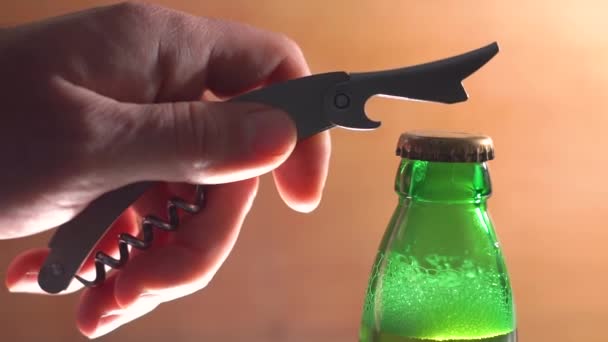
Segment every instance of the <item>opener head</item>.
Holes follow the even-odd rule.
[[[377,95],[412,100],[436,102],[449,104],[466,101],[468,96],[461,82],[488,62],[499,50],[497,43],[493,43],[479,49],[453,57],[419,65],[397,69],[376,72],[356,73],[350,74],[348,80],[337,84],[326,92],[326,108],[330,122],[338,126],[349,129],[362,130],[374,129],[380,126],[380,122],[369,119],[364,110],[366,101],[372,96]]]

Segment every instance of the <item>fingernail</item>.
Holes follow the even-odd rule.
[[[271,155],[281,155],[285,153],[290,146],[289,144],[295,133],[295,126],[291,118],[285,113],[280,110],[263,110],[254,112],[247,115],[246,130],[246,135],[249,146],[257,153]]]
[[[27,272],[18,280],[9,287],[8,291],[12,293],[40,293],[41,291],[37,281],[38,276],[38,272]]]

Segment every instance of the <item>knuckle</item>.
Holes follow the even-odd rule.
[[[127,14],[136,15],[141,15],[147,13],[154,5],[138,1],[130,0],[132,1],[124,1],[117,4],[114,7],[118,12]]]
[[[159,13],[164,11],[164,8],[157,5],[136,1],[126,1],[117,4],[111,7],[114,14],[120,18],[132,22],[150,22],[154,20],[153,18]]]
[[[282,43],[286,52],[287,55],[294,56],[302,56],[303,54],[302,50],[298,43],[293,39],[289,36],[283,33],[278,33],[279,37],[279,39]]]
[[[279,38],[276,41],[278,45],[278,49],[277,49],[280,53],[281,58],[279,63],[286,63],[290,65],[293,69],[293,73],[304,75],[309,74],[308,66],[305,57],[301,48],[297,42],[288,36],[282,33],[278,33]]]
[[[286,34],[284,33],[276,33],[279,35],[279,39],[282,40],[285,45],[285,46],[289,47],[290,50],[301,51],[299,46],[296,41]]]

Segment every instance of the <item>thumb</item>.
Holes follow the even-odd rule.
[[[104,133],[105,147],[96,158],[97,167],[105,170],[104,175],[109,176],[114,183],[123,184],[145,180],[156,180],[172,182],[210,183],[226,183],[250,178],[269,172],[285,161],[296,145],[296,128],[289,116],[281,111],[257,104],[209,102],[181,102],[179,103],[143,104],[116,103],[119,115],[113,116],[115,123],[106,123],[117,127]]]

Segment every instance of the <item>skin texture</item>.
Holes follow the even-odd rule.
[[[258,176],[272,172],[278,192],[289,207],[300,212],[311,212],[319,204],[326,178],[330,152],[330,138],[326,132],[296,143],[295,127],[286,113],[256,104],[212,102],[210,98],[222,100],[270,83],[308,75],[308,67],[298,46],[285,36],[232,22],[198,17],[160,7],[136,3],[124,3],[88,10],[0,31],[0,98],[3,105],[0,133],[0,239],[15,239],[48,230],[69,220],[101,194],[136,181],[157,180],[162,183],[149,191],[120,217],[100,244],[99,249],[117,256],[115,237],[118,232],[138,233],[138,219],[152,213],[164,218],[166,201],[173,196],[192,198],[195,183],[210,184],[205,211],[193,216],[184,215],[178,233],[156,234],[153,247],[144,253],[133,252],[129,263],[119,271],[111,272],[103,286],[82,290],[76,321],[81,333],[91,338],[101,336],[151,311],[160,304],[201,290],[209,283],[230,252],[257,192]],[[42,293],[36,282],[38,270],[48,251],[40,248],[25,251],[14,259],[7,271],[6,286],[13,292]],[[93,263],[89,259],[79,273],[91,280]],[[74,282],[67,293],[81,290],[79,283]]]

